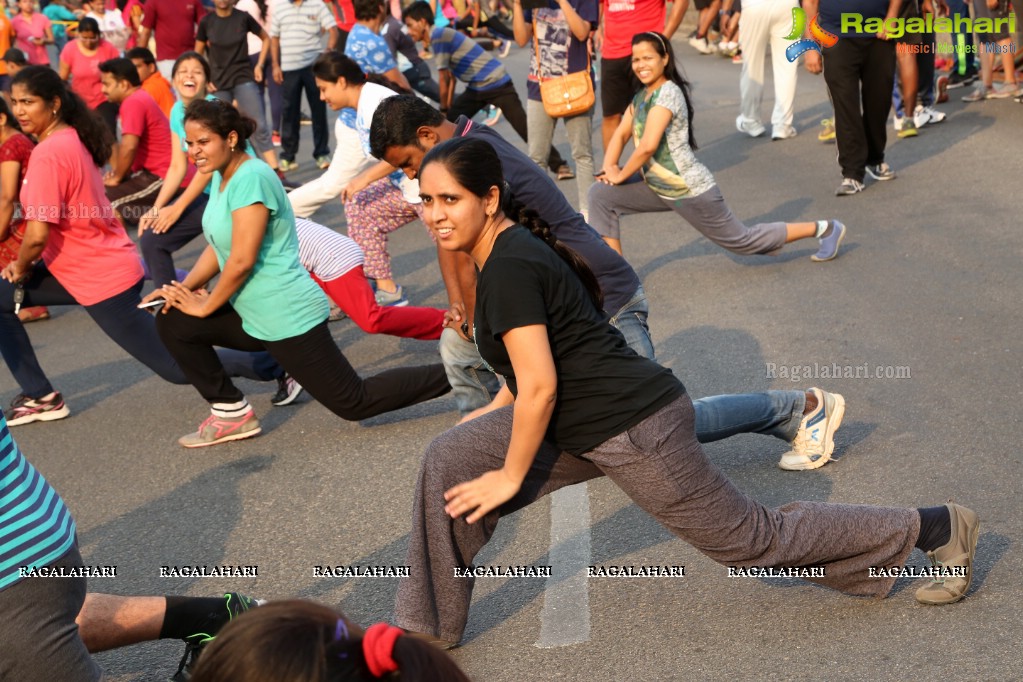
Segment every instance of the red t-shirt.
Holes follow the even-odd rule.
[[[61,285],[82,305],[93,305],[125,291],[143,278],[143,271],[136,249],[107,199],[101,174],[73,128],[67,127],[53,133],[35,148],[20,195],[25,220],[50,223],[50,233],[41,258]]]
[[[171,140],[169,122],[152,96],[140,87],[120,103],[119,115],[122,135],[136,135],[140,142],[130,171],[134,172],[144,169],[162,178],[165,176],[171,160]]]
[[[119,57],[120,53],[111,43],[101,39],[94,54],[90,56],[83,54],[79,47],[78,41],[72,39],[63,49],[60,55],[60,61],[70,66],[71,90],[81,97],[92,110],[107,100],[101,90],[101,74],[99,70],[99,64],[107,60]]]
[[[604,39],[601,56],[608,59],[616,59],[630,56],[633,35],[648,31],[663,32],[666,18],[666,0],[602,0],[604,8]]]
[[[156,42],[156,59],[161,61],[166,60],[174,60],[182,53],[194,49],[196,38],[196,26],[205,13],[200,0],[147,0],[145,5],[142,26],[154,30]]]

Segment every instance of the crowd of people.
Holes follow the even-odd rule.
[[[774,510],[741,493],[703,454],[701,444],[743,433],[770,435],[791,444],[777,466],[792,471],[817,469],[830,462],[846,408],[843,396],[820,388],[691,398],[679,378],[656,361],[643,282],[623,254],[623,217],[672,211],[712,242],[734,253],[776,255],[787,243],[813,238],[815,263],[837,258],[849,229],[837,218],[745,224],[731,212],[711,172],[699,161],[694,99],[673,41],[688,8],[688,1],[511,0],[510,5],[472,0],[95,0],[18,0],[14,16],[0,15],[0,353],[21,391],[0,415],[0,613],[6,614],[0,679],[100,679],[89,653],[157,638],[181,638],[188,645],[178,674],[202,680],[326,680],[467,678],[441,650],[459,644],[468,616],[473,581],[451,576],[482,549],[503,517],[564,486],[605,475],[670,531],[722,565],[825,568],[815,582],[852,595],[886,596],[896,580],[867,579],[870,567],[903,565],[916,547],[937,567],[964,569],[923,584],[915,595],[921,604],[948,605],[967,596],[978,535],[979,515],[957,503],[917,509],[794,502]],[[209,410],[195,431],[178,439],[188,449],[257,437],[261,422],[233,376],[277,383],[272,405],[292,405],[304,392],[342,419],[356,421],[452,393],[461,420],[427,446],[414,496],[406,576],[399,585],[394,622],[361,628],[333,609],[305,602],[263,603],[235,593],[212,599],[87,594],[85,579],[50,581],[22,576],[18,569],[82,567],[72,513],[18,448],[7,428],[67,418],[72,407],[43,371],[24,325],[66,305],[79,305],[116,344],[167,382],[193,386]],[[943,75],[935,61],[934,34],[898,37],[842,31],[840,0],[802,0],[814,26],[840,39],[801,55],[807,72],[821,73],[834,111],[819,139],[837,142],[842,196],[896,176],[885,159],[888,115],[902,139],[946,118],[936,107],[951,89],[981,80],[965,101],[1022,96],[1012,59],[981,49],[979,73],[965,50]],[[785,58],[796,0],[696,0],[696,28],[688,42],[698,56],[719,52],[741,63],[737,130],[759,138],[767,46],[771,47],[775,94],[770,137],[792,139],[798,62]],[[439,361],[362,377],[335,342],[328,322],[344,315],[369,332],[438,342]],[[388,254],[388,234],[419,220],[429,229],[448,308],[413,307]],[[943,0],[854,0],[864,18],[910,18],[950,11]],[[322,175],[301,186],[287,175],[300,167],[301,125],[312,126],[311,159]],[[530,51],[525,98],[503,62],[513,44]],[[347,236],[311,217],[334,200],[343,206]],[[174,256],[201,235],[206,247],[186,271]],[[1008,17],[1007,3],[973,1],[977,16]],[[558,120],[564,121],[574,167],[552,143]],[[492,127],[503,115],[525,146],[525,153]],[[599,89],[601,161],[594,162],[594,120]],[[1010,35],[976,35],[979,45],[1009,45]],[[557,182],[574,178],[579,192],[572,203]],[[327,109],[338,112],[331,153]]]

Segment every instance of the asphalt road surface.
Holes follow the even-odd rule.
[[[957,98],[942,107],[949,119],[906,141],[889,137],[888,160],[899,174],[894,182],[870,184],[865,194],[837,199],[836,147],[816,141],[819,120],[831,115],[823,81],[801,70],[796,104],[798,137],[780,143],[737,134],[739,67],[720,57],[700,56],[679,38],[675,47],[694,86],[699,157],[713,172],[731,208],[744,221],[840,218],[850,229],[837,261],[811,263],[816,243],[796,243],[777,257],[735,257],[710,243],[672,213],[626,219],[622,241],[651,298],[650,324],[660,360],[680,376],[693,396],[817,385],[844,395],[849,406],[837,439],[836,461],[815,472],[787,473],[774,466],[786,444],[761,436],[743,436],[707,446],[708,455],[744,490],[771,506],[798,499],[927,507],[953,499],[979,511],[982,521],[973,586],[965,601],[950,607],[923,607],[913,600],[914,580],[901,580],[886,600],[857,599],[795,580],[735,578],[660,527],[606,479],[561,493],[505,520],[476,564],[554,566],[552,578],[480,578],[463,644],[452,655],[477,680],[789,680],[1020,679],[1021,513],[1020,401],[1023,372],[1020,184],[1023,107],[1007,99],[967,105]],[[194,389],[166,384],[111,343],[80,309],[65,309],[29,329],[41,361],[74,413],[68,420],[15,428],[21,447],[64,497],[77,520],[83,556],[88,564],[117,566],[117,578],[91,581],[89,589],[120,594],[210,594],[235,590],[265,598],[303,597],[327,602],[366,624],[391,617],[396,578],[314,578],[316,565],[403,565],[417,464],[426,443],[457,420],[450,397],[358,423],[343,422],[306,397],[293,407],[271,408],[272,385],[242,382],[263,423],[263,436],[194,452],[175,444],[207,414]],[[331,326],[338,344],[363,374],[438,360],[435,343],[367,335],[346,320]],[[392,235],[393,268],[414,304],[444,306],[446,300],[429,237],[418,222]],[[113,681],[167,679],[183,649],[177,642],[156,642],[98,656]],[[159,578],[160,565],[256,565],[259,577],[243,579]],[[585,578],[587,566],[684,565],[684,578]],[[304,128],[297,179],[315,178],[309,128]],[[515,49],[507,61],[522,93],[529,50]],[[339,203],[315,216],[336,229],[344,225]],[[5,370],[0,385],[5,404],[18,390]],[[188,266],[201,250],[196,242],[180,258]],[[846,367],[867,367],[859,378],[844,378]],[[497,130],[523,146],[503,120]],[[559,184],[575,204],[574,181]],[[561,127],[554,141],[571,156]],[[768,86],[763,112],[768,119],[773,96]],[[595,157],[600,160],[599,123],[595,127]]]

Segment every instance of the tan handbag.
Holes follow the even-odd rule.
[[[545,79],[542,75],[540,55],[536,27],[535,16],[533,22],[533,35],[541,97],[546,113],[553,118],[558,118],[578,115],[590,110],[595,105],[595,96],[590,71],[589,54],[587,50],[587,67],[585,71],[568,74],[563,76]]]

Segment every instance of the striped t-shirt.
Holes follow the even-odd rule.
[[[431,48],[434,53],[438,70],[448,69],[460,80],[466,83],[466,88],[478,91],[487,91],[512,83],[502,63],[489,55],[472,39],[450,28],[441,28],[435,27],[431,34]]]
[[[272,38],[278,36],[280,43],[281,71],[293,71],[302,69],[312,64],[323,50],[323,36],[331,29],[337,26],[334,17],[322,0],[305,0],[297,5],[290,0],[276,0],[271,7],[268,35]]]
[[[364,255],[360,247],[350,238],[327,227],[303,218],[296,218],[295,223],[299,246],[299,259],[303,267],[321,281],[326,282],[339,278],[364,262]]]
[[[19,567],[45,567],[66,554],[74,542],[76,526],[68,510],[57,493],[23,456],[8,429],[6,419],[0,410],[0,591],[21,580]]]

